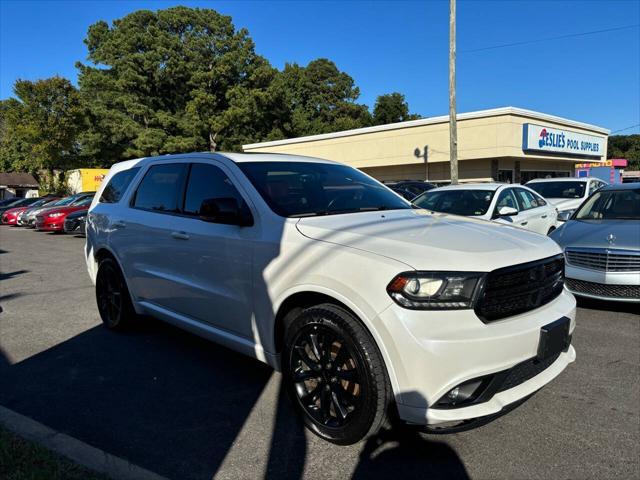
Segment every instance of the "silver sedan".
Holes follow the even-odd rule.
[[[566,287],[576,295],[614,301],[640,302],[640,184],[623,184],[607,186],[591,195],[575,212],[570,220],[549,235],[564,249],[566,264]]]

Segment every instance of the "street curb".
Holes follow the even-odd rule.
[[[128,461],[91,446],[77,439],[56,431],[34,420],[15,412],[0,405],[0,425],[20,436],[44,447],[98,473],[104,474],[116,480],[167,480],[166,478],[133,464]]]

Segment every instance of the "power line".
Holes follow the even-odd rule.
[[[560,39],[577,37],[596,34],[633,28],[638,28],[640,24],[622,26],[599,30],[563,35],[552,37],[516,42],[505,44],[491,46],[468,50],[462,50],[457,53],[469,53],[489,50],[510,47],[523,45],[547,41]]]
[[[610,132],[610,134],[612,134],[628,130],[636,127],[640,127],[640,124],[635,124],[637,125],[634,125],[621,129]]]

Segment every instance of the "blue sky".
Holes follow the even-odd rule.
[[[447,114],[448,107],[448,1],[389,2],[255,1],[218,2],[214,1],[28,1],[0,0],[0,99],[12,96],[12,85],[16,78],[35,79],[59,74],[76,81],[75,61],[87,59],[83,42],[88,26],[99,20],[111,21],[138,9],[155,9],[178,5],[213,8],[232,17],[236,27],[246,27],[256,44],[257,51],[280,69],[287,61],[305,64],[314,58],[327,57],[352,76],[361,90],[361,101],[372,106],[377,95],[393,91],[405,93],[412,111],[428,116]],[[636,27],[604,33],[538,42],[525,45],[472,52],[465,51],[503,44],[640,24],[640,0],[578,1],[470,1],[458,0],[458,111],[462,112],[511,105],[563,116],[617,130],[640,124],[640,29]],[[620,133],[640,133],[639,126]]]

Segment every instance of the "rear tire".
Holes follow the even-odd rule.
[[[96,281],[96,299],[100,316],[105,326],[112,330],[122,330],[131,326],[136,321],[136,314],[132,304],[128,289],[123,275],[116,261],[111,258],[105,258],[100,261]]]
[[[286,329],[282,362],[285,387],[295,407],[307,428],[320,437],[335,444],[346,445],[356,443],[366,436],[376,433],[388,419],[388,409],[391,402],[391,387],[382,356],[369,332],[351,313],[333,304],[321,304],[306,309],[296,315]]]

